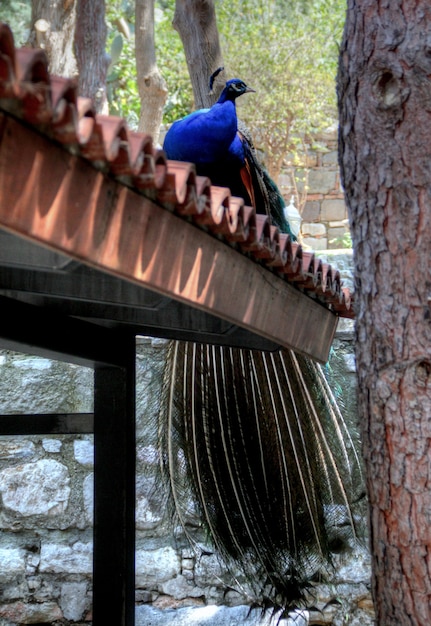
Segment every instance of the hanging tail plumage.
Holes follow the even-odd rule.
[[[354,489],[352,478],[360,464],[354,443],[320,367],[310,360],[289,350],[270,353],[172,341],[167,361],[159,432],[163,471],[177,518],[186,531],[191,508],[197,507],[216,549],[232,572],[240,570],[247,579],[250,592],[259,605],[287,610],[307,603],[307,592],[311,584],[330,564],[332,547],[341,539],[336,527],[348,528],[353,535],[355,527],[351,505]]]
[[[241,570],[247,581],[251,596],[264,607],[282,608],[282,612],[308,602],[307,594],[312,582],[330,565],[332,551],[349,530],[353,536],[355,527],[351,504],[354,492],[353,477],[358,475],[360,465],[355,446],[320,367],[311,360],[288,350],[267,353],[243,349],[188,343],[172,342],[167,360],[159,431],[162,468],[175,514],[187,535],[190,516],[197,508],[217,551],[232,573],[232,581],[240,582],[234,573]],[[185,145],[193,149],[186,155],[198,157],[197,172],[251,202],[257,213],[266,214],[272,224],[295,239],[284,214],[285,203],[279,190],[259,161],[247,129],[240,125],[228,148],[220,144],[217,133],[209,134],[211,124],[220,123],[220,110],[224,111],[226,127],[237,122],[235,107],[224,105],[249,90],[242,80],[227,81],[221,97],[212,109],[195,112],[191,129],[190,116],[178,124],[165,145],[175,158],[183,158]],[[200,137],[201,151],[193,152]],[[220,72],[220,67],[210,79],[210,90],[215,76]],[[213,147],[213,159],[201,158],[202,154],[211,155]]]

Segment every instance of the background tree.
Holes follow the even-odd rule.
[[[105,11],[105,0],[92,0],[92,2],[84,2],[80,0],[68,0],[64,2],[53,2],[49,0],[32,0],[31,9],[31,26],[29,44],[44,49],[48,57],[50,73],[67,77],[77,77],[79,94],[92,99],[98,112],[108,113],[106,93],[106,85],[107,57],[105,51],[106,34]],[[91,38],[87,35],[91,31]]]
[[[214,0],[176,0],[173,25],[180,35],[182,41],[195,99],[195,105],[197,109],[211,106],[217,99],[226,81],[221,78],[214,83],[213,93],[210,93],[208,84],[209,78],[217,68],[223,66],[215,8]]]
[[[338,43],[341,39],[345,13],[345,0],[321,0],[294,2],[287,0],[269,3],[258,0],[234,0],[217,4],[222,47],[229,73],[239,75],[256,90],[257,94],[239,103],[239,114],[250,129],[257,145],[264,150],[267,168],[276,182],[282,167],[289,159],[298,161],[299,147],[303,149],[305,139],[312,145],[318,132],[334,123],[337,117],[335,87],[338,51]]]
[[[74,50],[77,62],[79,91],[80,95],[91,98],[98,112],[108,113],[106,90],[106,79],[108,64],[108,58],[105,51],[107,30],[105,19],[105,0],[93,0],[89,2],[77,0],[76,5],[76,19],[74,39]],[[87,35],[91,31],[91,38]]]
[[[138,130],[150,134],[155,142],[157,142],[163,115],[163,108],[166,100],[167,92],[166,83],[157,66],[154,33],[154,0],[136,0],[135,5],[135,50],[138,88],[141,102],[141,109]]]
[[[48,58],[50,72],[57,75],[71,77],[78,75],[78,67],[73,47],[76,21],[76,0],[63,3],[53,2],[49,0],[32,0],[31,5],[30,35],[27,43],[34,47],[40,47],[44,49]]]
[[[431,7],[428,0],[389,2],[378,0],[350,0],[339,68],[340,159],[352,230],[357,291],[357,338],[356,349],[359,386],[359,399],[370,506],[370,532],[373,572],[373,588],[378,624],[383,626],[424,626],[431,623],[430,513],[431,509],[431,326],[430,322],[431,228],[431,64],[429,33],[431,29]]]

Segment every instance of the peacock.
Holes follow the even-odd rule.
[[[361,478],[361,463],[357,452],[358,446],[344,420],[338,404],[321,367],[311,359],[288,349],[271,352],[176,341],[169,345],[159,417],[161,466],[175,514],[188,536],[188,522],[194,510],[198,510],[213,544],[232,575],[232,586],[245,587],[253,605],[273,609],[285,617],[291,609],[308,605],[313,584],[330,566],[333,553],[348,544],[348,538],[356,533],[356,520],[352,503]],[[268,213],[272,223],[284,232],[291,233],[283,213],[283,199],[275,184],[258,161],[253,147],[246,135],[239,131],[235,103],[239,96],[253,91],[239,78],[227,81],[218,101],[211,108],[199,110],[174,123],[166,135],[164,149],[168,158],[195,162],[198,173],[210,177],[212,183],[227,186],[253,204],[257,212]]]
[[[197,174],[209,177],[213,185],[228,187],[235,196],[243,198],[248,205],[254,206],[259,213],[267,214],[272,224],[290,235],[292,240],[296,239],[284,215],[284,200],[276,185],[258,159],[251,139],[244,125],[239,128],[236,110],[236,99],[246,93],[256,92],[240,79],[234,78],[227,81],[216,103],[210,109],[200,109],[173,123],[165,137],[163,148],[169,159],[195,163]],[[218,68],[210,78],[209,87],[212,92],[214,79],[224,68]]]

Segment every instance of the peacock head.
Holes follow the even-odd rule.
[[[222,103],[229,100],[234,102],[236,98],[245,93],[251,92],[255,92],[255,90],[247,86],[245,82],[238,78],[234,78],[226,82],[225,86],[218,100],[218,103]],[[219,73],[225,69],[221,66],[211,75],[209,83],[210,93],[212,93],[212,91],[214,80]]]
[[[225,88],[223,90],[218,100],[218,103],[222,103],[229,100],[231,101],[235,101],[235,99],[243,94],[251,92],[255,92],[255,90],[247,86],[243,80],[235,78],[226,82]]]

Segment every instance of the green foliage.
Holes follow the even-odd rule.
[[[21,46],[25,44],[29,34],[30,21],[31,15],[31,0],[1,0],[0,13],[0,20],[10,25],[13,30],[15,43],[16,46]]]
[[[110,113],[126,118],[131,127],[137,127],[140,109],[140,102],[136,79],[136,67],[134,45],[134,0],[106,0],[106,20],[108,28],[107,49],[111,60],[107,74],[107,90]]]
[[[350,231],[345,232],[342,236],[334,238],[329,241],[332,247],[337,248],[350,249],[353,247],[351,234]]]
[[[193,109],[193,93],[181,40],[178,34],[173,28],[172,23],[175,7],[175,0],[156,0],[156,22],[155,26],[156,36],[156,50],[158,66],[168,86],[168,98],[165,106],[164,117],[164,123],[170,123],[187,114]]]
[[[271,175],[277,176],[285,155],[289,152],[296,155],[298,138],[314,133],[331,124],[336,117],[335,79],[338,56],[338,43],[341,39],[345,8],[344,1],[313,0],[298,2],[275,0],[269,3],[263,0],[218,0],[217,5],[219,26],[224,56],[230,74],[240,76],[257,91],[256,95],[248,96],[239,102],[241,118],[245,121],[256,140],[265,150]]]
[[[335,79],[337,63],[337,44],[341,38],[345,7],[344,0],[216,0],[216,9],[227,79],[238,75],[256,89],[257,93],[238,101],[241,118],[246,122],[258,144],[265,148],[269,168],[275,176],[286,153],[297,155],[301,137],[329,125],[336,118]],[[134,2],[130,0],[107,0],[108,46],[112,59],[115,55],[112,46],[122,37],[122,48],[120,56],[110,69],[108,84],[111,112],[127,117],[130,122],[139,116],[139,95],[137,91],[134,52]],[[164,123],[168,124],[193,110],[193,95],[181,41],[172,24],[176,0],[156,0],[155,13],[156,49],[158,66],[168,86],[168,97],[164,114]],[[120,26],[125,21],[129,27],[130,39],[125,37]]]
[[[132,126],[136,125],[139,119],[140,102],[136,79],[136,69],[134,39],[134,27],[135,17],[133,0],[107,0],[106,4],[108,31],[107,48],[111,58],[111,62],[108,73],[108,96],[111,113],[125,117]],[[172,26],[175,4],[175,0],[169,0],[155,3],[155,32],[157,63],[168,86],[168,98],[165,109],[165,122],[169,123],[187,114],[193,107],[193,95],[181,41]]]

